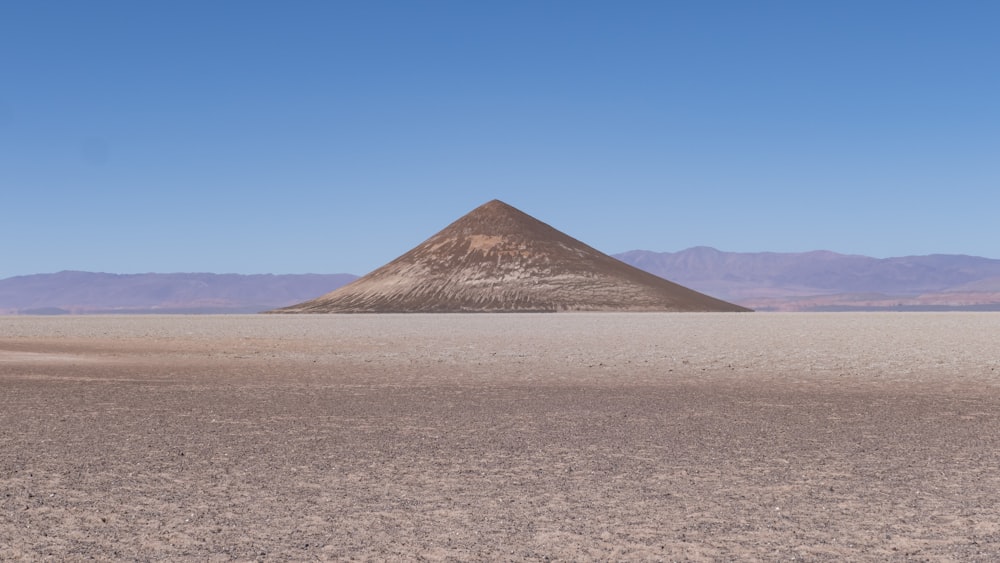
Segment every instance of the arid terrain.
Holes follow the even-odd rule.
[[[0,317],[0,560],[320,560],[345,559],[518,560],[670,560],[996,561],[1000,549],[1000,313],[664,314],[581,313],[577,314],[29,317]]]

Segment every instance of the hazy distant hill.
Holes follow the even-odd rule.
[[[1000,260],[961,255],[932,255],[881,259],[823,251],[800,253],[732,253],[698,246],[675,253],[635,250],[614,256],[624,262],[709,295],[759,311],[860,310],[1000,310]],[[14,277],[0,280],[0,314],[131,313],[238,313],[263,311],[299,303],[327,293],[358,278],[350,274],[315,275],[111,274],[66,271],[57,273]]]
[[[724,252],[708,247],[696,247],[674,253],[637,250],[614,255],[627,263],[710,295],[759,310],[940,309],[1000,309],[1000,260],[962,255],[925,255],[882,259],[823,251],[800,253],[740,253]]]
[[[57,273],[20,276],[0,280],[0,314],[177,313],[241,313],[258,312],[292,304],[328,292],[357,278],[352,274],[255,275],[189,273],[161,274],[116,274],[65,271]]]

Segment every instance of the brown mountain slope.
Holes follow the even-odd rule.
[[[472,211],[402,256],[348,285],[315,299],[275,311],[281,313],[493,312],[614,311],[744,311],[748,309],[710,297],[625,264],[498,200],[493,200]]]

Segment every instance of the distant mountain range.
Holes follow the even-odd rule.
[[[677,252],[631,251],[615,255],[619,260],[708,295],[760,311],[933,310],[1000,310],[1000,260],[961,255],[930,255],[881,259],[823,251],[800,253],[731,253],[707,247],[697,247]],[[220,274],[112,274],[68,271],[51,274],[20,276],[0,280],[0,314],[183,313],[252,313],[283,307],[318,297],[358,278],[352,274],[254,275]]]
[[[881,259],[823,251],[800,253],[740,253],[724,252],[708,247],[696,247],[673,253],[636,250],[614,255],[618,259],[701,292],[760,311],[923,310],[1000,310],[1000,260],[962,255],[925,255]]]
[[[64,271],[58,273],[21,276],[0,280],[0,314],[189,313],[254,313],[288,305],[312,298],[353,281],[357,276],[349,274],[255,275],[191,273],[154,274],[117,274]]]

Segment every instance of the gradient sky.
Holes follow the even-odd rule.
[[[481,203],[497,197],[603,251],[674,251],[702,244],[729,251],[803,251],[821,249],[883,257],[935,253],[961,253],[1000,258],[1000,3],[987,1],[605,1],[326,1],[316,2],[50,1],[0,2],[0,277],[71,269],[108,272],[365,273],[409,249]]]

